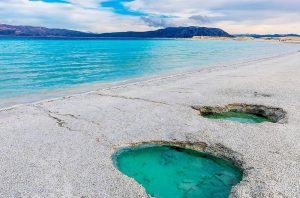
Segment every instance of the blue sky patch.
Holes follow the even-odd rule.
[[[101,3],[101,7],[109,8],[113,8],[112,9],[115,13],[123,15],[140,16],[147,16],[147,14],[141,12],[135,11],[129,9],[122,4],[125,2],[130,2],[134,0],[110,0]]]

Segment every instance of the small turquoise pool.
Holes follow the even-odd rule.
[[[116,167],[124,174],[134,179],[145,188],[146,192],[151,196],[157,198],[228,198],[232,187],[239,183],[242,178],[242,171],[231,163],[227,161],[202,152],[171,146],[151,145],[143,145],[140,146],[122,149],[114,154],[113,159]]]
[[[215,119],[232,121],[236,122],[245,123],[257,123],[268,122],[272,122],[268,118],[253,114],[249,113],[233,112],[225,112],[221,113],[214,113],[206,115],[204,115],[202,116],[211,119]]]

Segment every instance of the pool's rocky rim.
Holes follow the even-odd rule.
[[[199,111],[201,116],[203,116],[203,117],[212,115],[216,114],[220,114],[228,112],[244,113],[251,114],[266,118],[268,120],[273,123],[277,123],[282,124],[287,123],[287,112],[281,108],[275,107],[271,107],[263,105],[249,104],[237,103],[233,103],[235,104],[230,104],[223,106],[192,106],[193,109]]]
[[[146,141],[130,143],[123,145],[114,145],[113,149],[114,151],[111,157],[114,168],[123,175],[135,181],[135,179],[127,176],[118,169],[117,164],[117,156],[124,152],[138,147],[161,146],[168,146],[177,148],[181,149],[194,150],[192,151],[202,152],[216,158],[220,158],[229,162],[234,166],[241,171],[242,177],[239,183],[233,186],[232,185],[230,196],[228,197],[235,197],[237,192],[240,188],[244,188],[245,184],[247,186],[248,169],[244,167],[243,157],[240,153],[236,152],[222,144],[208,144],[204,142],[198,141],[174,141],[156,140],[151,141]],[[145,191],[145,189],[141,184],[137,182],[138,186],[139,184]]]

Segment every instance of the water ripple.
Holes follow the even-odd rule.
[[[225,62],[234,61],[279,53],[284,49],[288,50],[292,50],[294,45],[266,42],[202,41],[172,40],[25,40],[10,40],[0,40],[0,98],[7,98],[13,96],[18,96],[61,88],[65,88],[86,83],[103,82],[121,80],[170,70],[187,69]]]

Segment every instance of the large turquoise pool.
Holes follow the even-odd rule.
[[[192,150],[169,146],[149,145],[144,145],[136,147],[121,149],[113,157],[114,163],[119,170],[126,175],[133,178],[144,187],[146,191],[151,197],[158,198],[228,198],[232,187],[238,184],[242,178],[242,171],[230,162],[210,155]]]

